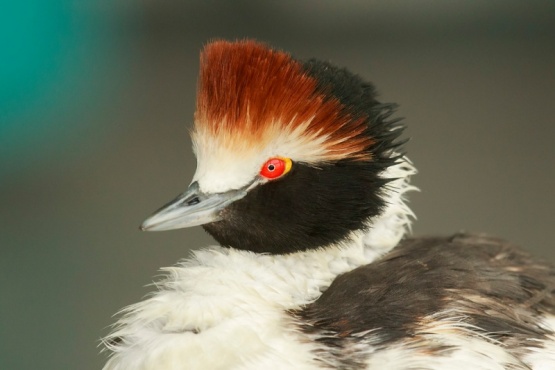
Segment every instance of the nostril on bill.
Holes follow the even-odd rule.
[[[190,206],[200,203],[200,200],[198,196],[196,196],[191,199],[187,201],[186,202],[187,205]]]

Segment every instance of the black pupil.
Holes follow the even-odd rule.
[[[270,171],[274,171],[275,169],[275,165],[271,164],[269,165],[268,166],[268,170]]]

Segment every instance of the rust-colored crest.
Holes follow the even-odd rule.
[[[340,101],[317,91],[317,81],[303,70],[302,64],[295,60],[287,53],[271,49],[265,45],[254,41],[246,40],[236,42],[218,41],[208,44],[201,55],[200,66],[201,70],[198,86],[197,109],[195,116],[196,129],[210,135],[218,136],[224,134],[235,139],[247,140],[261,140],[267,128],[279,125],[283,131],[318,139],[323,147],[322,154],[319,159],[328,161],[346,158],[359,159],[370,159],[368,148],[373,143],[373,139],[363,134],[366,128],[366,117],[354,118],[344,111]]]

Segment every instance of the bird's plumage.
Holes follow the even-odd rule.
[[[326,78],[338,78],[339,69],[328,64],[320,65],[314,62],[305,63],[295,60],[287,53],[271,49],[262,44],[251,41],[232,43],[222,41],[209,44],[201,54],[201,67],[198,88],[194,140],[211,139],[220,139],[219,143],[235,153],[244,152],[246,143],[258,156],[268,145],[278,152],[268,154],[288,155],[298,161],[313,163],[343,159],[369,158],[368,148],[375,142],[372,137],[364,134],[368,127],[368,119],[360,114],[360,109],[355,112],[328,91],[339,83],[348,84],[349,79],[341,78],[335,83],[316,77],[313,73],[327,74]],[[366,92],[358,80],[354,84],[366,100],[365,109],[372,108],[375,104],[372,86]],[[345,88],[350,94],[358,93],[347,84]],[[348,75],[352,80],[357,78],[352,75]]]
[[[472,368],[478,368],[472,362],[481,363],[480,368],[494,368],[527,369],[534,365],[534,358],[555,340],[553,321],[555,310],[555,271],[550,267],[535,261],[506,241],[482,235],[458,234],[448,238],[419,238],[403,240],[390,252],[373,263],[359,267],[336,278],[319,299],[291,313],[301,322],[303,332],[312,336],[324,346],[320,356],[341,368],[362,369],[376,365],[378,360],[368,356],[369,348],[375,352],[400,352],[387,368],[427,368],[415,365],[421,360],[435,358],[447,368],[460,368],[465,362]],[[460,342],[482,343],[483,349],[477,348],[457,361],[453,359],[468,350]],[[356,348],[360,342],[360,351],[345,349]],[[494,351],[490,348],[494,345],[499,347]]]
[[[346,70],[318,60],[300,61],[283,52],[250,40],[234,42],[217,41],[208,45],[202,53],[193,141],[198,167],[189,190],[144,222],[142,229],[158,230],[201,225],[222,245],[194,252],[193,257],[165,270],[169,273],[150,297],[125,309],[112,334],[103,341],[112,354],[104,370],[251,369],[495,369],[555,369],[555,269],[534,260],[505,241],[485,236],[458,234],[449,238],[405,238],[413,214],[404,202],[415,170],[400,148],[401,126],[390,117],[395,105],[379,103],[374,87]]]

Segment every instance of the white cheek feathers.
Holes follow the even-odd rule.
[[[297,161],[305,163],[317,163],[327,153],[323,150],[318,138],[310,140],[306,137],[300,136],[297,130],[286,132],[275,130],[266,130],[259,138],[243,137],[232,139],[229,134],[221,133],[215,135],[204,130],[196,130],[192,135],[194,151],[197,157],[197,169],[192,181],[198,181],[201,192],[210,193],[217,193],[242,188],[255,181],[260,172],[263,165],[271,158],[286,158],[291,161]]]

